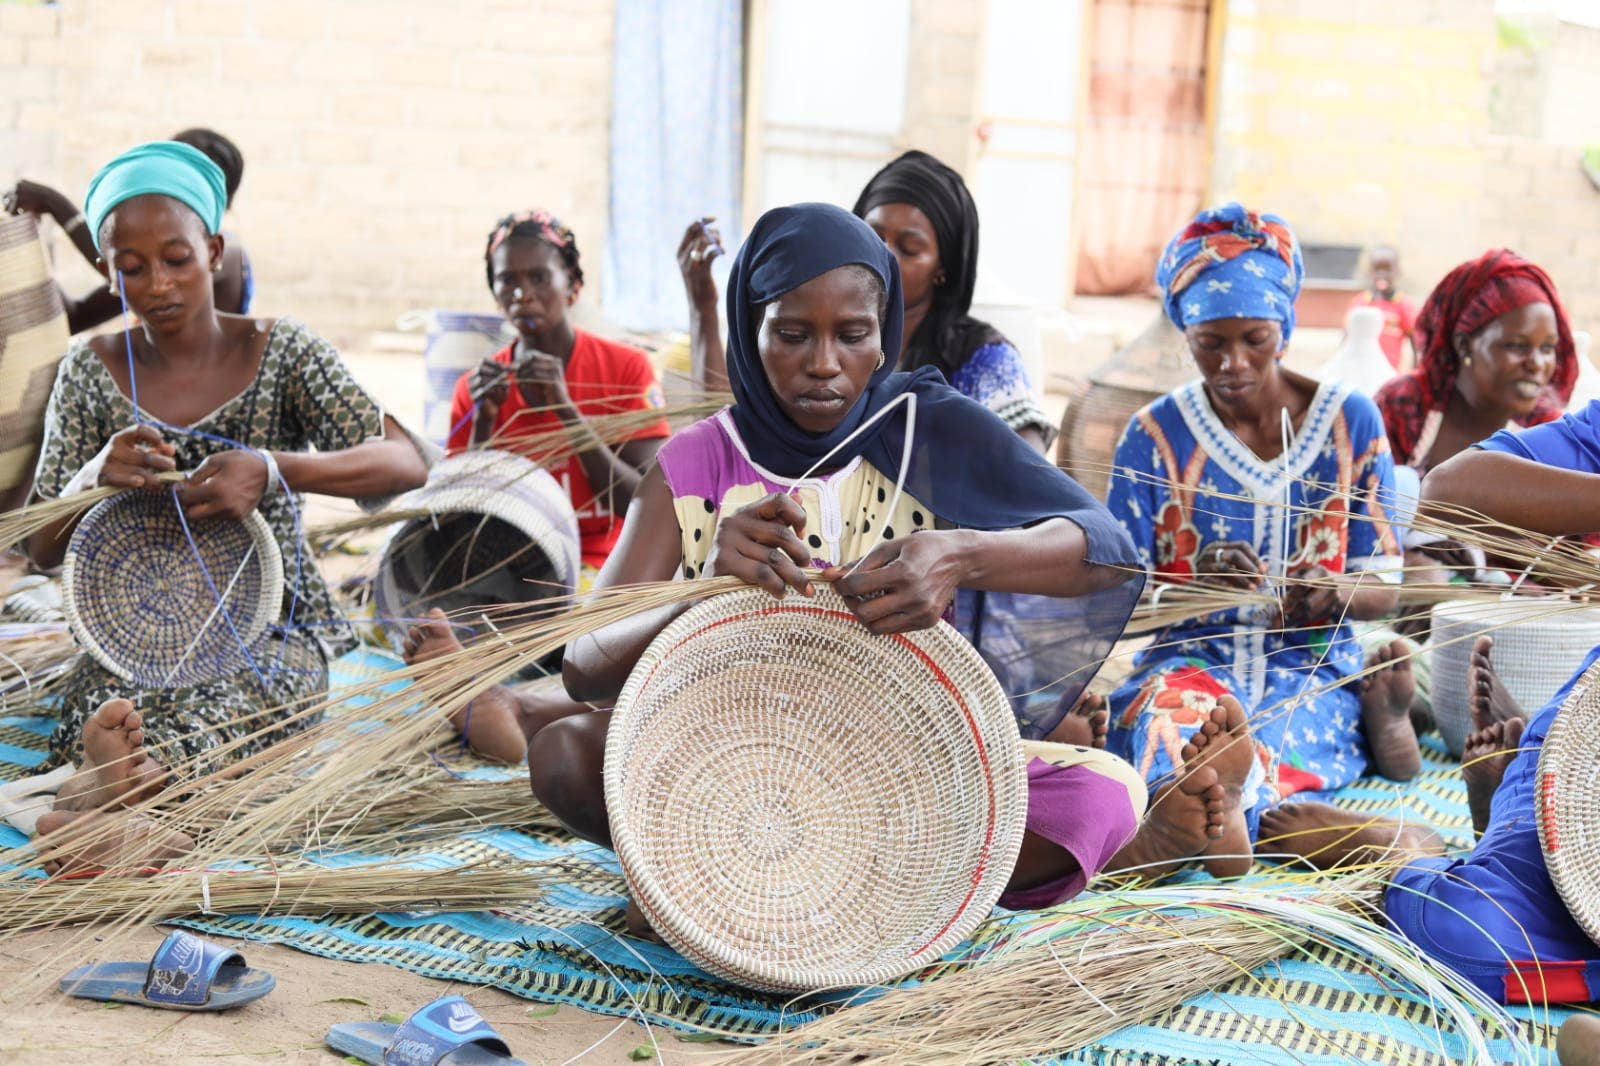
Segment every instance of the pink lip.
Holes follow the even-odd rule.
[[[167,318],[175,315],[182,310],[182,304],[170,304],[148,309],[145,314],[147,318]]]

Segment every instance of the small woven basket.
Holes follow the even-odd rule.
[[[969,644],[945,624],[911,635],[871,636],[830,588],[809,599],[791,593],[783,602],[755,589],[718,596],[688,610],[657,637],[634,669],[614,710],[605,753],[604,784],[614,845],[635,901],[661,936],[699,967],[743,986],[784,993],[888,982],[935,961],[962,942],[991,911],[1017,861],[1027,806],[1024,760],[1015,719],[999,684]]]
[[[568,494],[550,474],[521,456],[485,448],[450,457],[433,466],[426,484],[395,502],[395,510],[427,510],[431,514],[398,524],[381,556],[375,584],[376,610],[381,619],[402,619],[434,606],[455,617],[472,610],[568,595],[576,589],[581,563],[577,520]],[[405,622],[386,623],[393,640],[404,639]]]
[[[1600,946],[1600,663],[1596,663],[1579,680],[1557,714],[1543,742],[1538,763],[1536,801],[1539,840],[1551,878],[1573,918],[1595,943]]]
[[[84,515],[70,539],[62,574],[64,613],[77,641],[95,660],[122,679],[147,688],[185,687],[231,676],[259,662],[261,638],[282,613],[284,578],[280,547],[265,519],[255,510],[242,521],[215,519],[188,522],[187,537],[174,498],[169,494],[129,490],[101,502]]]
[[[1583,607],[1552,598],[1518,597],[1494,600],[1472,599],[1454,600],[1435,605],[1432,612],[1432,705],[1437,726],[1452,755],[1460,756],[1472,726],[1466,681],[1475,637],[1486,633],[1495,639],[1490,659],[1507,690],[1529,713],[1548,702],[1592,648],[1600,644],[1600,609]]]

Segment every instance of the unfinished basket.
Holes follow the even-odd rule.
[[[284,576],[279,545],[264,517],[253,510],[245,520],[213,519],[187,522],[188,536],[172,495],[131,490],[102,501],[82,517],[69,542],[62,574],[64,612],[77,642],[97,661],[119,677],[143,687],[182,687],[220,679],[250,668],[268,626],[278,621],[283,609]]]
[[[1562,686],[1592,648],[1600,644],[1600,610],[1553,598],[1514,597],[1494,600],[1474,599],[1453,600],[1435,605],[1432,614],[1432,705],[1437,726],[1451,753],[1459,757],[1472,727],[1467,690],[1468,665],[1477,636],[1486,634],[1494,638],[1491,661],[1507,690],[1530,713],[1545,704]]]
[[[1600,664],[1595,665],[1575,684],[1547,732],[1539,755],[1536,824],[1548,871],[1573,920],[1600,946]]]
[[[49,272],[34,217],[25,214],[12,217],[0,215],[0,506],[11,491],[20,489],[31,474],[42,435],[45,410],[58,363],[68,346],[69,332],[60,293]]]
[[[605,754],[604,783],[614,845],[635,901],[662,938],[708,972],[752,988],[786,992],[866,985],[893,980],[935,961],[964,940],[993,907],[1014,867],[1027,810],[1024,759],[1011,707],[993,676],[969,644],[947,625],[908,635],[872,636],[832,590],[820,587],[814,600],[791,594],[781,602],[756,589],[717,596],[689,610],[660,633],[634,669],[614,710]]]
[[[405,619],[435,606],[456,617],[489,607],[525,603],[574,592],[581,565],[577,520],[568,494],[548,472],[516,454],[484,449],[449,457],[432,467],[427,484],[394,503],[395,510],[430,512],[397,525],[384,550],[375,582],[376,610],[381,619]],[[391,637],[404,639],[405,622],[389,622]]]

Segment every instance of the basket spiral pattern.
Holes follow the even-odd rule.
[[[184,687],[216,680],[247,669],[269,625],[281,618],[284,583],[281,550],[266,520],[254,510],[243,520],[213,519],[190,522],[191,546],[171,494],[129,491],[102,501],[84,515],[71,537],[63,569],[63,602],[69,626],[81,647],[115,675],[145,688]]]
[[[634,898],[663,939],[705,970],[748,987],[785,992],[857,986],[892,980],[935,961],[963,941],[991,911],[1015,865],[1027,808],[1024,760],[1015,720],[999,684],[970,645],[945,624],[912,635],[872,636],[831,589],[821,587],[813,599],[791,594],[781,602],[756,589],[719,595],[685,612],[655,639],[632,673],[615,709],[605,752],[604,782],[614,844]]]
[[[1600,663],[1594,664],[1575,685],[1548,731],[1541,748],[1537,773],[1537,829],[1549,874],[1573,918],[1595,943],[1600,946]]]

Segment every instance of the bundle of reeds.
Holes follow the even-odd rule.
[[[12,711],[37,706],[53,692],[66,671],[78,657],[79,651],[65,623],[17,623],[0,625],[0,711]]]

